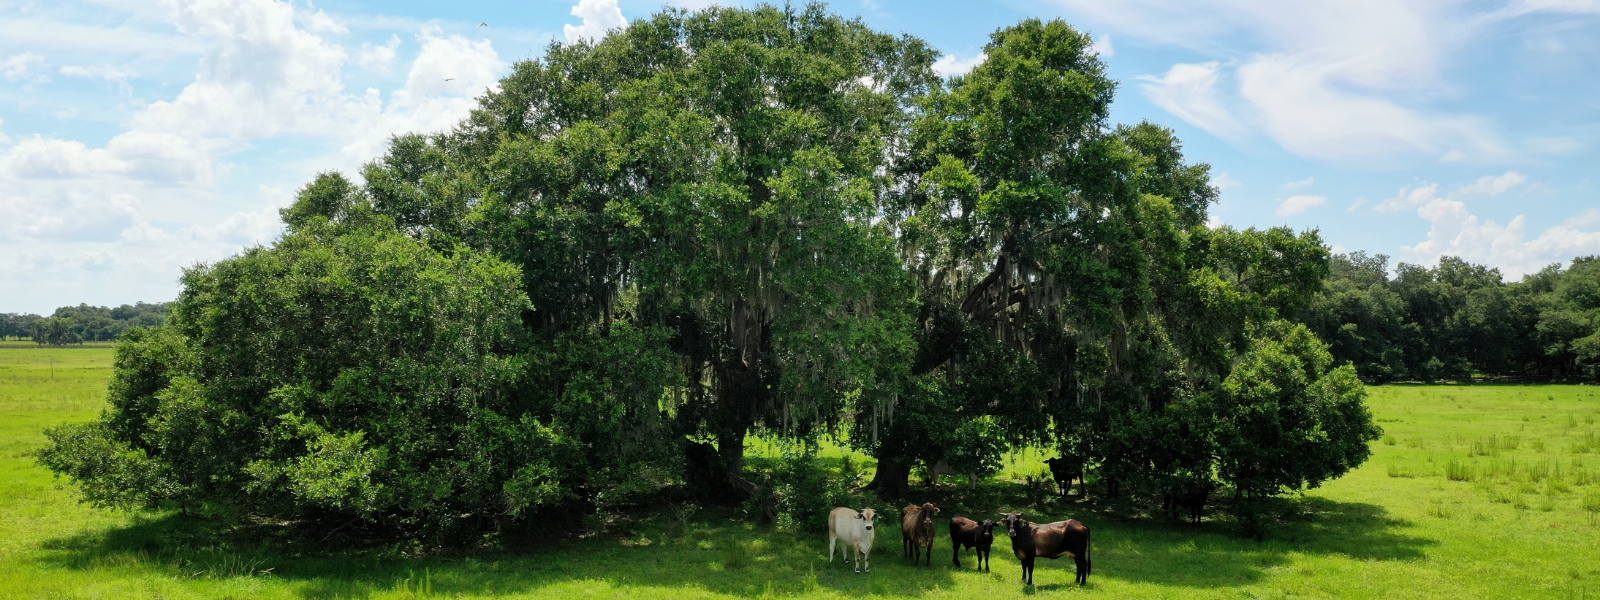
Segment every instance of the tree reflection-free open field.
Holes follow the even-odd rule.
[[[1600,394],[1584,386],[1390,386],[1370,389],[1370,405],[1387,434],[1366,466],[1317,490],[1276,503],[1264,541],[1247,537],[1224,509],[1197,526],[1138,513],[1135,507],[1089,498],[1045,499],[1021,480],[1043,470],[1037,455],[1016,455],[1003,476],[970,493],[952,480],[925,496],[944,507],[933,567],[912,567],[903,558],[893,512],[880,529],[871,574],[860,576],[827,561],[824,535],[792,534],[736,521],[720,509],[704,508],[688,515],[649,505],[595,534],[544,539],[505,539],[482,550],[419,553],[398,546],[333,547],[305,535],[273,539],[172,513],[105,512],[77,503],[75,491],[36,465],[30,454],[42,445],[44,427],[95,416],[103,401],[112,355],[110,347],[43,348],[7,342],[0,347],[0,598],[395,598],[424,596],[482,598],[629,598],[803,597],[1004,598],[1034,595],[1177,598],[1416,597],[1600,598]],[[959,570],[951,567],[943,517],[1019,508],[1037,520],[1074,517],[1092,526],[1094,571],[1087,589],[1073,587],[1071,562],[1041,560],[1034,589],[1022,587],[1006,540],[997,540],[992,573],[974,573],[970,553]],[[838,466],[841,454],[832,452],[823,463]],[[756,442],[752,455],[771,450]]]

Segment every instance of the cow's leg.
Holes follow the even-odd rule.
[[[960,568],[961,566],[959,559],[959,554],[961,547],[960,543],[952,542],[953,550],[952,557],[952,561],[956,568]]]
[[[931,561],[933,552],[933,548],[934,544],[931,538],[927,545],[926,554],[926,566],[931,567]]]
[[[830,535],[829,544],[829,560],[830,566],[833,559],[836,543],[838,538],[836,536]]]
[[[1078,556],[1074,556],[1076,569],[1075,570],[1075,582],[1081,586],[1086,584],[1087,575],[1086,562],[1084,558]]]
[[[976,490],[976,485],[977,477],[973,474],[968,474],[969,482],[969,490]]]
[[[853,543],[850,549],[853,550],[853,557],[854,573],[861,573],[861,555],[859,547]]]
[[[871,549],[872,548],[868,547],[865,552],[863,560],[865,567],[865,572],[870,573],[870,557]]]

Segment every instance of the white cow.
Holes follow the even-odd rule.
[[[859,512],[845,507],[834,508],[829,517],[829,530],[830,564],[832,563],[836,542],[843,540],[845,547],[840,556],[848,562],[850,549],[855,549],[855,572],[860,573],[864,565],[866,572],[870,572],[870,555],[874,541],[874,522],[878,517],[873,508],[866,508]]]

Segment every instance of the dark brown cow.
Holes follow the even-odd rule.
[[[1176,493],[1169,492],[1163,495],[1163,509],[1170,514],[1175,513],[1181,508],[1188,510],[1190,522],[1194,524],[1200,523],[1203,515],[1203,511],[1211,492],[1211,486],[1194,486]]]
[[[1070,461],[1063,457],[1047,458],[1046,462],[1054,480],[1058,485],[1061,491],[1061,496],[1065,497],[1069,494],[1073,479],[1083,480],[1083,471],[1081,463]],[[1080,486],[1080,496],[1083,490]]]
[[[913,505],[909,505],[903,509],[902,526],[903,544],[905,556],[913,558],[913,565],[920,560],[924,547],[927,553],[927,565],[931,567],[931,556],[935,535],[933,516],[940,511],[933,503],[925,503],[920,507]]]
[[[958,516],[951,519],[950,528],[951,543],[953,548],[953,562],[957,568],[962,567],[958,557],[963,548],[974,548],[978,561],[978,571],[988,571],[989,558],[993,541],[993,529],[998,523],[993,520],[986,519],[980,523],[963,517]]]
[[[1037,525],[1024,520],[1020,513],[1001,513],[1012,543],[1013,551],[1022,564],[1022,575],[1025,585],[1032,585],[1035,557],[1054,559],[1064,556],[1072,556],[1076,564],[1076,583],[1086,585],[1090,569],[1090,532],[1086,525],[1074,520],[1070,520],[1041,525]]]

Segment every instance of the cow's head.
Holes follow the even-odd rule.
[[[1021,513],[1000,513],[1003,519],[1000,521],[1006,525],[1009,536],[1016,537],[1019,532],[1026,533],[1031,524],[1027,521],[1023,519]]]
[[[991,519],[985,519],[978,524],[980,530],[983,536],[992,537],[992,531],[998,524],[997,522]]]
[[[873,530],[874,523],[878,516],[873,508],[864,508],[855,518],[864,520],[864,529],[868,531]]]
[[[926,517],[931,519],[933,515],[939,514],[940,509],[932,503],[928,503],[924,503],[921,508],[922,512]]]

